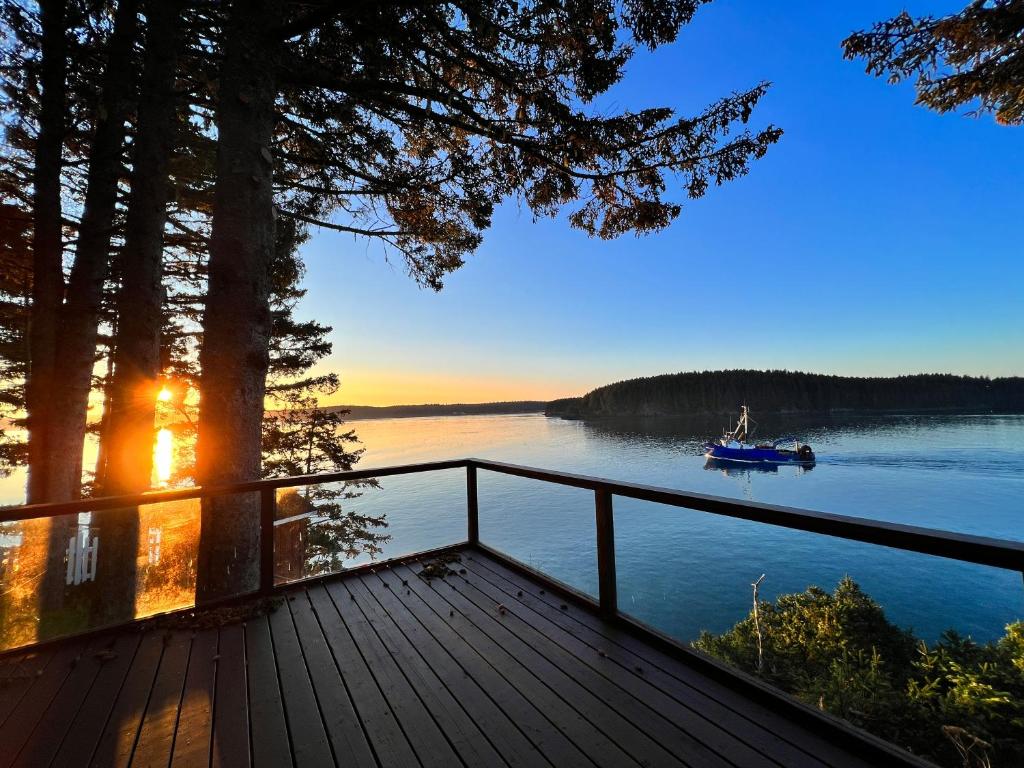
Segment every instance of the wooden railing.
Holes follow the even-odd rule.
[[[601,478],[478,459],[467,459],[467,465],[474,474],[478,469],[595,491],[595,519],[598,568],[599,604],[604,614],[617,615],[613,497],[619,496],[835,537],[989,566],[1024,573],[1024,543],[880,521],[681,491],[668,488],[615,481]],[[477,502],[472,498],[469,508],[476,510]],[[475,492],[475,477],[470,487]]]
[[[617,615],[613,497],[619,496],[835,537],[1015,571],[1024,574],[1024,543],[733,499],[479,459],[471,458],[244,482],[210,488],[199,487],[56,503],[0,508],[0,523],[248,492],[260,493],[260,592],[273,592],[273,530],[277,489],[454,469],[466,469],[467,509],[467,537],[465,542],[452,542],[452,547],[464,543],[479,544],[478,474],[481,470],[593,491],[599,591],[598,607],[607,616]]]

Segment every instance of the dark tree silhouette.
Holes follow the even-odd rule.
[[[46,501],[61,501],[76,498],[81,492],[82,448],[86,432],[88,399],[91,388],[103,291],[110,264],[119,181],[122,173],[125,123],[135,95],[135,45],[138,35],[137,0],[123,0],[117,4],[114,27],[107,46],[102,92],[97,106],[88,164],[87,183],[74,258],[67,284],[64,303],[61,308],[54,367],[60,371],[52,383],[46,435]]]
[[[177,101],[174,87],[182,36],[181,3],[177,0],[151,0],[146,4],[145,57],[140,93],[131,182],[121,259],[121,279],[116,301],[117,321],[113,349],[112,374],[104,407],[103,456],[94,485],[100,495],[134,494],[149,489],[151,481],[153,432],[156,409],[155,389],[161,369],[160,336],[163,320],[163,250],[170,182],[168,174],[177,120]],[[94,513],[94,521],[101,533],[105,552],[97,567],[98,592],[104,596],[99,607],[111,619],[131,620],[135,602],[139,517],[136,507]]]
[[[180,0],[152,0],[146,4],[145,58],[139,104],[131,181],[121,261],[121,283],[117,298],[118,325],[114,346],[114,368],[108,404],[109,420],[106,425],[108,462],[103,476],[97,478],[97,486],[103,495],[136,493],[149,488],[152,465],[151,445],[155,408],[155,388],[161,370],[160,347],[163,296],[162,279],[164,234],[171,183],[168,177],[177,120],[177,101],[174,87],[182,37]]]
[[[515,197],[538,216],[551,216],[570,206],[570,224],[600,238],[650,232],[667,226],[682,210],[668,189],[678,183],[684,196],[700,198],[710,186],[737,178],[781,136],[775,127],[750,132],[742,127],[768,86],[764,82],[720,100],[696,116],[680,118],[666,107],[606,116],[590,105],[619,80],[638,45],[653,48],[672,41],[701,4],[697,0],[559,3],[468,0],[451,4],[305,2],[259,1],[233,3],[225,27],[217,106],[218,158],[203,344],[197,476],[203,485],[247,479],[260,473],[259,426],[267,375],[270,317],[268,276],[273,254],[273,216],[281,216],[383,241],[419,282],[435,289],[479,244],[499,201]],[[201,600],[253,587],[258,533],[252,503],[223,497],[205,508],[198,589]]]
[[[891,84],[916,76],[917,103],[942,113],[973,103],[979,104],[974,114],[993,113],[998,122],[1007,125],[1021,125],[1024,121],[1024,2],[1020,0],[976,0],[960,12],[939,18],[928,16],[915,18],[905,11],[893,18],[875,24],[871,30],[854,33],[843,42],[844,54],[847,59],[861,58],[866,61],[866,71],[876,76],[888,75]]]
[[[0,203],[0,478],[6,477],[14,467],[24,462],[26,445],[6,433],[4,426],[13,421],[24,408],[24,388],[18,385],[24,380],[28,365],[28,321],[32,283],[32,215],[26,210],[11,202]],[[6,191],[0,185],[0,198],[7,199]]]
[[[801,412],[913,410],[968,410],[1006,412],[1024,412],[1024,377],[993,378],[927,374],[892,377],[846,377],[779,370],[727,370],[669,374],[635,379],[602,386],[579,398],[567,398],[549,403],[546,412],[550,415],[573,417],[633,415],[734,415],[741,404],[748,404],[756,412]]]
[[[33,313],[37,316],[30,325],[30,365],[27,379],[26,398],[29,415],[29,476],[27,494],[29,502],[44,500],[47,486],[46,434],[48,426],[47,412],[53,384],[58,328],[64,285],[62,265],[61,154],[65,135],[66,61],[66,3],[62,0],[50,0],[41,4],[40,35],[41,64],[39,81],[41,88],[37,137],[34,149],[32,210],[33,216],[32,252],[34,273],[32,303]]]

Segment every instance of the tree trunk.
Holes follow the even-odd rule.
[[[104,77],[104,89],[92,143],[86,193],[75,258],[58,327],[43,462],[46,468],[43,501],[63,501],[77,498],[81,492],[82,458],[103,286],[107,270],[117,195],[117,184],[121,172],[125,122],[134,79],[132,56],[137,26],[137,0],[122,0],[117,8]],[[40,632],[45,635],[63,607],[65,573],[63,563],[74,515],[51,521],[49,549],[40,599],[41,617]]]
[[[26,384],[26,400],[29,436],[29,470],[27,490],[27,503],[43,502],[46,485],[46,436],[54,369],[58,321],[63,294],[61,203],[60,192],[61,158],[65,128],[65,77],[67,49],[65,35],[65,0],[41,0],[42,40],[41,105],[34,161],[33,184],[33,270],[32,303],[29,333],[29,373]]]
[[[82,454],[87,420],[88,398],[91,388],[101,301],[110,258],[110,250],[117,199],[117,186],[121,173],[126,120],[134,85],[133,49],[137,32],[137,0],[122,0],[118,4],[104,77],[104,90],[91,148],[86,194],[77,247],[61,318],[56,360],[62,370],[53,387],[54,409],[48,430],[47,463],[47,500],[55,501],[79,497],[81,487]]]
[[[67,50],[65,25],[66,7],[64,0],[42,0],[41,7],[42,42],[41,105],[33,177],[33,280],[29,338],[29,373],[26,383],[26,405],[29,433],[29,474],[26,492],[29,504],[46,501],[48,478],[48,435],[50,422],[53,417],[52,402],[60,311],[63,297],[61,181],[62,151],[65,131]],[[70,530],[69,517],[25,521],[25,542],[38,541],[43,566],[37,586],[37,608],[41,619],[60,609],[64,598],[64,553]],[[45,621],[41,621],[40,631],[45,631]]]
[[[271,325],[269,272],[274,250],[274,218],[270,146],[275,122],[276,81],[279,47],[272,35],[281,17],[280,0],[250,0],[234,3],[227,28],[217,110],[218,145],[209,267],[209,282],[203,324],[201,399],[197,453],[197,479],[203,486],[259,478],[261,462],[261,433]],[[258,586],[259,552],[258,498],[253,494],[206,499],[203,504],[197,579],[197,603],[252,590]]]
[[[145,60],[143,72],[122,263],[122,281],[117,300],[118,322],[114,344],[113,371],[100,450],[105,459],[97,477],[100,496],[142,492],[151,486],[156,391],[160,367],[160,336],[163,303],[162,276],[163,239],[169,192],[168,166],[173,149],[177,114],[174,88],[181,41],[181,8],[179,0],[151,0],[145,7],[147,23]],[[139,528],[137,507],[95,514],[105,552],[97,567],[98,593],[102,593],[107,619],[131,619],[134,615]]]

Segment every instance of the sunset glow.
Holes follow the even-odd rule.
[[[365,367],[352,364],[344,367],[342,377],[342,388],[334,395],[323,400],[325,405],[349,404],[379,406],[432,403],[468,403],[525,400],[548,400],[583,393],[593,386],[597,376],[550,375],[546,377],[509,374],[493,375],[457,372],[453,373],[435,370],[411,371],[395,367]]]
[[[159,429],[154,450],[154,471],[157,482],[160,486],[166,486],[170,480],[173,462],[173,435],[169,429]]]
[[[161,402],[168,402],[173,398],[173,393],[165,384],[160,390],[157,395],[157,400]]]

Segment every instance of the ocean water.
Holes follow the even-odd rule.
[[[762,502],[1016,540],[1024,540],[1024,416],[972,415],[885,416],[860,419],[794,420],[764,416],[760,437],[797,433],[811,443],[819,458],[814,468],[779,467],[771,471],[709,469],[702,454],[703,441],[725,426],[670,419],[625,419],[579,422],[529,415],[391,419],[352,422],[366,450],[361,467],[473,456]],[[618,497],[614,499],[619,608],[681,639],[694,640],[701,630],[721,632],[746,615],[751,606],[751,583],[765,573],[760,595],[768,599],[814,585],[830,590],[848,574],[882,605],[890,619],[932,641],[948,628],[984,641],[1002,636],[1006,623],[1024,618],[1024,582],[1018,573]],[[487,472],[479,473],[481,540],[592,595],[597,591],[593,493]],[[387,515],[392,540],[384,547],[387,556],[438,546],[465,536],[465,479],[462,470],[383,479],[381,487],[352,502],[361,512]]]
[[[778,467],[770,471],[708,468],[701,447],[726,424],[668,419],[565,420],[537,415],[382,419],[351,422],[365,449],[360,468],[456,458],[477,457],[730,497],[1015,540],[1024,540],[1024,416],[889,416],[864,419],[802,420],[764,416],[759,437],[798,433],[814,447],[819,460],[814,468]],[[620,609],[686,642],[705,631],[723,632],[750,612],[752,582],[765,573],[759,594],[768,599],[815,585],[830,591],[847,574],[882,605],[890,619],[931,641],[950,628],[984,642],[1001,636],[1007,623],[1024,617],[1024,584],[1021,574],[651,503],[614,497],[615,537]],[[481,539],[487,544],[594,596],[597,590],[593,493],[481,470],[478,477]],[[464,469],[382,478],[380,487],[344,503],[361,514],[384,516],[389,537],[380,556],[398,556],[464,540],[466,533],[466,475]],[[191,501],[148,505],[141,510],[139,553],[140,580],[135,609],[138,616],[190,605],[194,591],[200,505]],[[0,647],[36,640],[36,599],[45,567],[46,525],[0,525]],[[75,555],[82,583],[69,566],[67,595],[88,594],[88,569],[107,550]],[[25,475],[17,473],[0,483],[0,502],[20,503]],[[104,530],[84,516],[78,519],[82,546],[104,542]],[[81,631],[93,621],[84,614],[59,631]],[[284,579],[302,573],[285,553]],[[348,566],[368,560],[364,554],[343,564]]]

